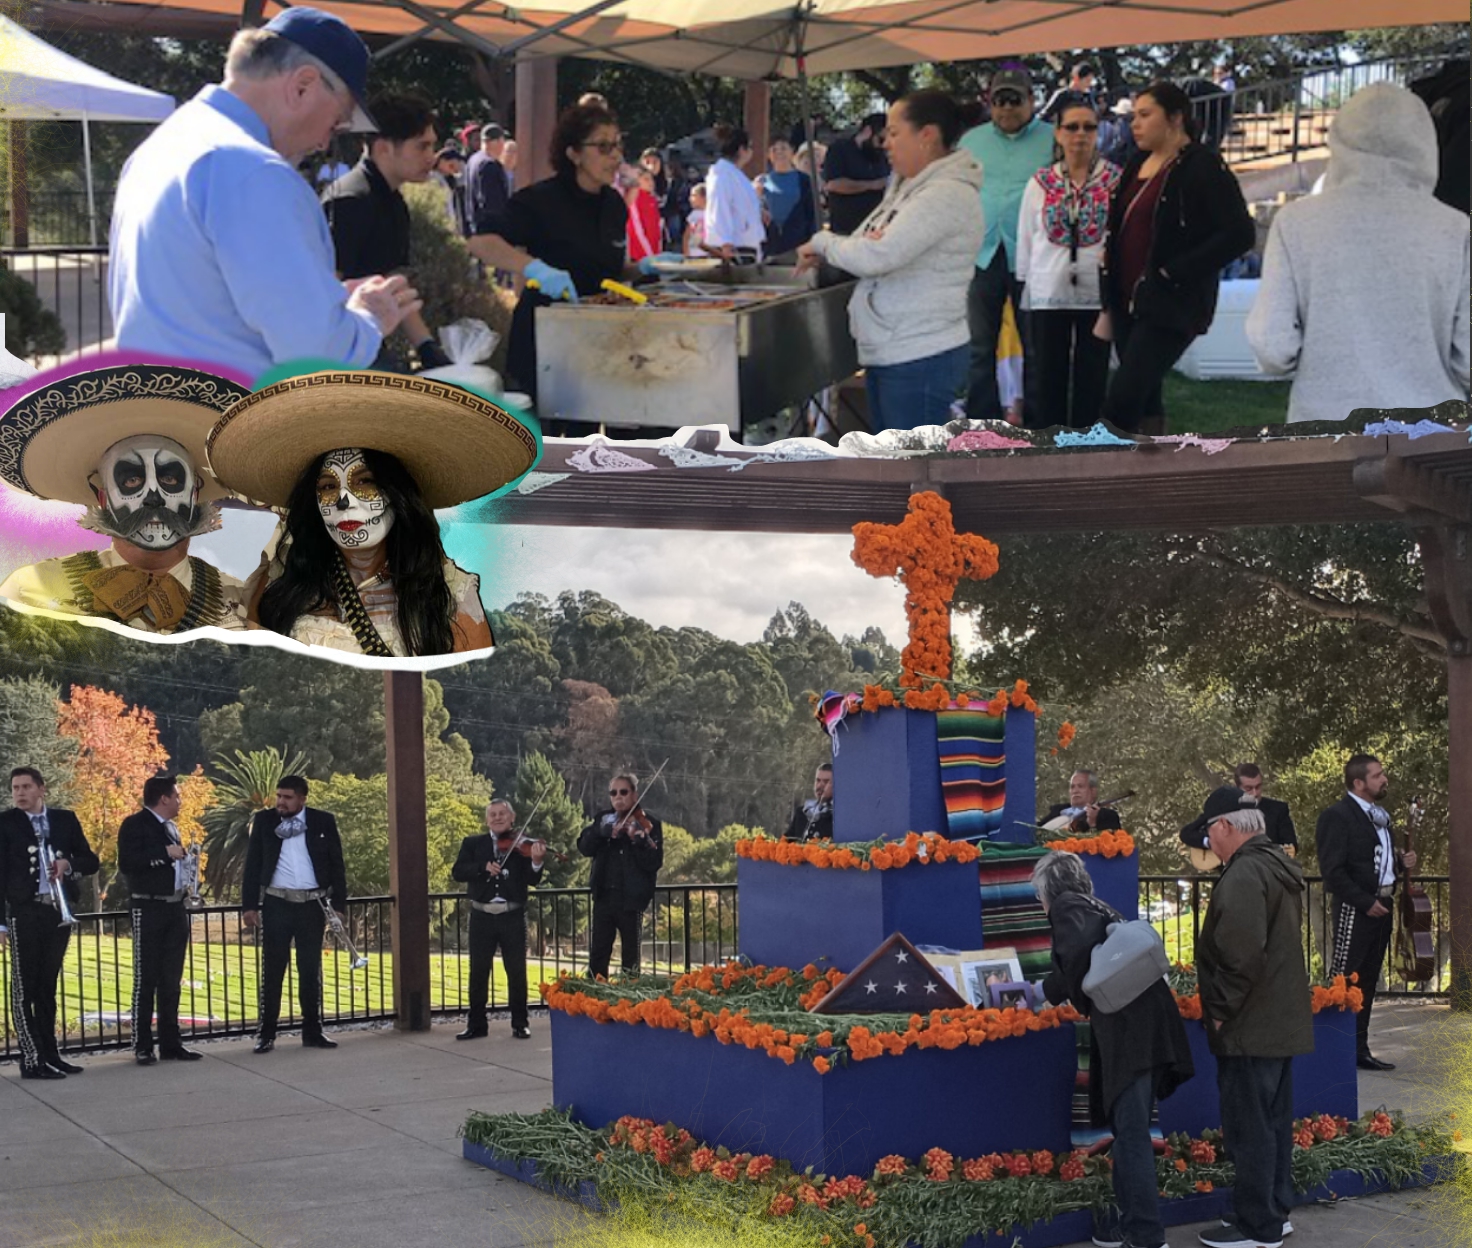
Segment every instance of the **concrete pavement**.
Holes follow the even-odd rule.
[[[585,1216],[575,1207],[461,1160],[457,1132],[468,1111],[523,1112],[539,1110],[551,1100],[551,1056],[546,1019],[534,1017],[531,1042],[511,1041],[508,1021],[493,1021],[490,1040],[457,1044],[450,1022],[413,1036],[385,1029],[337,1031],[338,1051],[304,1050],[293,1035],[282,1038],[273,1054],[256,1057],[245,1039],[200,1044],[205,1061],[138,1069],[126,1053],[85,1058],[86,1075],[52,1083],[20,1080],[15,1064],[0,1068],[0,1248],[83,1245],[93,1248],[235,1248],[249,1244],[264,1248],[383,1248],[438,1243],[508,1248],[546,1242],[552,1226],[573,1227]],[[1472,1022],[1438,1007],[1399,1003],[1377,1007],[1374,1042],[1379,1055],[1399,1064],[1395,1073],[1361,1078],[1361,1107],[1404,1107],[1416,1117],[1443,1109],[1432,1066],[1453,1037],[1472,1042]],[[1439,1195],[1421,1191],[1296,1210],[1293,1248],[1427,1248],[1459,1242],[1437,1226]],[[1172,1245],[1194,1244],[1196,1227],[1171,1229]]]

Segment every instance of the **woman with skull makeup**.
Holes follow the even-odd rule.
[[[210,464],[244,494],[274,505],[283,514],[277,537],[247,587],[250,623],[302,642],[382,658],[462,653],[487,649],[494,643],[479,597],[478,578],[455,565],[445,554],[433,508],[456,505],[493,491],[532,467],[538,451],[535,433],[491,401],[447,383],[368,372],[325,372],[296,377],[265,387],[227,413],[210,436]]]
[[[78,525],[111,538],[111,546],[18,568],[0,587],[0,598],[15,607],[90,617],[151,633],[174,634],[205,626],[245,628],[244,586],[188,551],[191,538],[221,527],[215,500],[225,493],[204,469],[206,435],[220,413],[248,392],[226,380],[191,369],[125,365],[91,369],[59,378],[24,397],[0,418],[0,477],[14,487],[42,498],[77,503],[87,508]]]

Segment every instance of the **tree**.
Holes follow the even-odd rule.
[[[41,677],[0,679],[0,759],[9,760],[11,766],[27,765],[37,768],[46,779],[49,801],[65,807],[69,801],[78,744],[76,738],[59,734],[59,688]]]
[[[488,801],[493,785],[483,776],[474,773],[473,756],[469,742],[460,733],[448,732],[452,719],[445,705],[443,688],[437,680],[424,678],[424,721],[427,773],[442,778],[452,790],[472,803]]]
[[[205,878],[215,899],[222,902],[240,887],[252,820],[259,811],[274,808],[279,783],[283,775],[302,774],[306,763],[305,755],[298,753],[284,762],[284,751],[271,747],[247,753],[236,749],[234,758],[220,754],[213,765],[221,778],[214,783],[215,803],[199,817],[204,831],[203,854]]]
[[[735,842],[763,832],[762,828],[752,829],[742,825],[730,824],[720,830],[713,838],[696,839],[681,827],[665,827],[665,856],[660,881],[665,884],[687,884],[734,883],[736,879],[737,861]]]
[[[533,751],[525,757],[517,771],[510,799],[518,816],[518,826],[525,826],[529,837],[545,841],[550,849],[543,867],[542,884],[547,887],[570,887],[586,885],[590,863],[577,852],[577,839],[586,822],[581,807],[568,794],[566,781],[543,754]],[[567,860],[562,860],[552,850]]]
[[[71,686],[69,701],[58,703],[58,732],[76,741],[76,758],[72,788],[72,806],[102,864],[96,887],[101,895],[116,867],[117,830],[123,818],[139,808],[144,781],[158,773],[168,762],[168,753],[160,744],[153,712],[138,706],[128,707],[117,694],[94,686]]]

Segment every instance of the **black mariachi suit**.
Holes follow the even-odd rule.
[[[498,944],[506,973],[513,1029],[528,1027],[526,955],[526,904],[528,888],[540,878],[541,869],[518,851],[505,856],[497,852],[495,835],[486,833],[463,839],[451,877],[466,884],[469,902],[487,904],[499,897],[517,908],[497,915],[471,907],[469,918],[469,948],[470,970],[468,1031],[485,1033],[490,978]],[[489,863],[498,862],[503,870],[494,876],[486,870]]]
[[[819,803],[815,799],[806,802],[795,812],[784,839],[792,841],[819,839],[831,840],[833,835],[833,805],[831,801]]]
[[[1317,822],[1315,839],[1321,874],[1335,901],[1335,932],[1330,974],[1358,975],[1358,986],[1363,993],[1363,1008],[1356,1018],[1358,1057],[1369,1056],[1368,1029],[1376,988],[1392,932],[1395,897],[1378,897],[1380,874],[1377,858],[1382,848],[1374,823],[1348,792],[1339,802],[1321,812]],[[1371,917],[1367,913],[1378,900],[1388,912],[1383,916]],[[1397,877],[1402,870],[1391,839]]]
[[[279,864],[283,841],[275,832],[283,817],[274,809],[258,812],[252,823],[243,878],[242,903],[245,909],[261,908],[262,963],[259,1040],[274,1039],[278,1027],[281,992],[294,940],[304,1041],[322,1036],[321,987],[321,952],[327,918],[318,899],[296,902],[265,894]],[[325,890],[333,910],[345,912],[347,891],[342,849],[335,818],[328,812],[305,807],[306,831],[302,834],[319,888]]]
[[[1258,799],[1258,809],[1264,814],[1268,838],[1278,845],[1298,847],[1296,829],[1287,803],[1274,799],[1263,797]]]
[[[72,928],[61,923],[52,901],[38,894],[41,880],[39,842],[28,814],[14,807],[0,814],[0,903],[7,918],[11,975],[11,1005],[24,1071],[60,1058],[55,1032],[57,984]],[[69,862],[71,873],[62,880],[63,891],[74,912],[79,900],[78,878],[96,873],[100,864],[73,812],[49,807],[45,811],[53,854]]]
[[[133,935],[134,984],[132,1010],[134,1050],[137,1054],[152,1053],[154,1042],[152,1021],[156,1010],[159,1047],[167,1054],[183,1048],[178,1018],[182,975],[191,933],[183,898],[168,901],[176,892],[174,860],[168,856],[168,846],[181,843],[156,814],[146,808],[124,819],[118,833],[118,863],[132,896],[131,914]]]
[[[648,844],[633,841],[627,833],[613,839],[612,829],[620,817],[612,810],[601,812],[581,834],[578,843],[579,852],[593,860],[590,876],[593,910],[589,949],[589,970],[594,975],[607,975],[615,936],[619,936],[622,970],[628,974],[639,970],[641,915],[653,899],[657,875],[663,860],[662,824],[653,818]]]

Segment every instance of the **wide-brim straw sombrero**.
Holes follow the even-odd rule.
[[[90,482],[106,449],[126,438],[141,434],[162,435],[180,444],[190,453],[201,484],[201,501],[217,499],[227,493],[206,471],[206,441],[219,416],[250,393],[246,388],[211,373],[183,368],[139,364],[115,366],[76,373],[28,393],[0,416],[0,477],[11,486],[42,498],[95,507],[98,499]]]
[[[531,470],[540,452],[535,434],[503,406],[461,387],[409,375],[347,370],[308,373],[269,385],[241,400],[222,416],[207,439],[210,469],[230,489],[271,506],[285,506],[300,477],[318,456],[336,449],[355,447],[393,454],[413,476],[427,505],[435,509],[451,507],[491,493]]]

